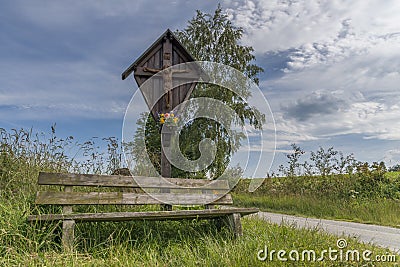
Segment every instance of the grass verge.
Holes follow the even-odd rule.
[[[77,233],[79,240],[75,252],[70,254],[61,253],[55,241],[59,234],[58,230],[51,226],[33,227],[26,225],[23,214],[14,217],[19,223],[19,229],[3,229],[1,239],[8,238],[13,242],[1,243],[0,266],[7,266],[266,266],[285,266],[289,265],[304,266],[359,266],[364,264],[368,266],[371,262],[360,259],[347,261],[344,257],[342,262],[338,259],[331,261],[326,254],[323,261],[316,261],[321,255],[322,250],[331,248],[336,249],[338,237],[311,229],[297,229],[292,225],[274,225],[258,219],[250,218],[243,219],[244,236],[237,239],[233,238],[227,230],[218,231],[210,221],[188,221],[105,223],[92,223],[78,224]],[[257,253],[266,247],[270,250],[284,250],[288,252],[295,250],[300,252],[299,261],[281,262],[275,253],[272,259],[268,258],[261,262],[257,257]],[[371,251],[371,259],[377,255],[391,255],[390,251],[365,244],[360,244],[355,240],[348,238],[346,249],[352,250],[357,249],[362,253],[365,249]],[[301,253],[305,250],[314,250],[317,256],[301,261]],[[388,266],[383,263],[378,264],[374,266]]]
[[[319,218],[339,220],[350,221],[371,224],[376,224],[400,228],[400,217],[397,215],[400,214],[400,202],[396,200],[388,199],[334,199],[318,197],[319,198],[305,195],[255,195],[243,193],[237,193],[233,195],[235,205],[242,207],[257,207],[264,211]]]

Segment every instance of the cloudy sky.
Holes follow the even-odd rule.
[[[222,6],[234,24],[245,29],[243,43],[254,47],[258,64],[266,70],[260,77],[260,87],[270,104],[276,121],[278,151],[275,166],[281,163],[290,143],[296,143],[309,152],[321,146],[326,148],[331,146],[346,153],[354,153],[357,159],[370,162],[384,160],[390,165],[398,164],[400,157],[400,1],[356,0],[351,1],[331,0],[312,1],[254,0],[250,1],[221,1]],[[194,16],[197,9],[207,12],[213,12],[218,4],[214,1],[160,0],[132,1],[10,1],[0,1],[0,128],[32,128],[36,131],[49,132],[50,126],[56,122],[58,135],[64,136],[72,135],[83,141],[95,136],[104,137],[113,136],[120,137],[124,112],[136,88],[133,80],[121,81],[121,73],[161,34],[168,28],[173,30],[184,28],[188,20]]]

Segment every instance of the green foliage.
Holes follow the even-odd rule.
[[[250,79],[258,83],[257,75],[264,70],[253,63],[256,57],[251,53],[254,51],[252,47],[240,45],[240,41],[243,33],[243,29],[233,26],[219,4],[214,14],[206,14],[198,10],[196,15],[188,24],[184,30],[175,32],[178,38],[188,50],[197,60],[221,63],[232,67],[243,73]],[[212,177],[218,177],[223,173],[229,163],[230,157],[238,148],[243,135],[238,134],[230,138],[227,131],[219,123],[206,119],[196,119],[182,134],[182,139],[189,141],[180,143],[181,147],[185,154],[190,159],[194,159],[199,157],[198,144],[203,138],[209,138],[214,141],[217,147],[217,154],[215,160],[205,171]],[[198,97],[206,97],[219,100],[234,110],[238,115],[241,121],[232,123],[244,124],[244,120],[248,120],[253,127],[261,127],[263,121],[257,121],[260,117],[264,119],[257,110],[249,106],[245,99],[240,97],[230,90],[213,85],[198,85],[192,96],[193,98]],[[242,82],[240,82],[236,81],[228,81],[234,84],[236,83],[241,85],[238,89],[244,97],[249,96],[249,88]],[[233,152],[229,149],[233,146]],[[233,77],[227,77],[228,80]]]
[[[397,164],[395,165],[391,167],[390,167],[388,171],[393,172],[399,172],[400,170],[400,164]]]
[[[345,155],[342,152],[334,150],[333,146],[325,150],[322,146],[316,151],[311,151],[309,160],[302,161],[301,157],[307,153],[295,144],[291,144],[292,152],[285,155],[288,159],[287,166],[283,165],[279,165],[279,171],[281,175],[285,177],[308,176],[318,175],[323,177],[338,174],[347,174],[351,176],[356,173],[359,174],[365,174],[370,175],[373,173],[383,174],[387,172],[387,169],[384,162],[374,162],[370,164],[367,162],[360,162],[355,159],[353,154]],[[272,176],[276,176],[274,173]]]
[[[253,55],[254,49],[249,46],[244,46],[239,43],[243,34],[243,29],[239,27],[235,27],[224,13],[220,5],[219,5],[213,14],[207,14],[198,10],[196,16],[188,22],[188,26],[184,30],[175,32],[177,36],[182,43],[193,56],[196,60],[216,62],[233,67],[243,73],[257,84],[259,82],[257,75],[264,70],[251,62],[255,62],[255,56]]]
[[[300,147],[295,144],[291,144],[292,150],[293,148],[293,153],[285,155],[288,159],[288,166],[284,168],[284,164],[279,166],[279,171],[285,175],[283,176],[292,177],[299,175],[299,168],[301,165],[299,161],[300,157],[305,153]]]
[[[315,167],[316,167],[321,176],[325,176],[331,174],[334,169],[335,159],[334,157],[338,154],[338,152],[333,150],[333,147],[328,148],[326,152],[321,146],[317,152],[315,152],[311,151],[311,155],[310,157],[311,161],[315,163]]]
[[[390,179],[394,179],[400,176],[400,171],[389,171],[385,173],[385,176]]]
[[[141,116],[136,123],[137,123],[137,129],[132,143],[128,144],[124,144],[125,146],[125,153],[130,153],[130,157],[132,157],[135,162],[135,166],[133,170],[130,170],[136,175],[146,175],[153,176],[149,172],[149,168],[145,159],[148,157],[156,170],[161,174],[161,138],[160,129],[158,123],[154,119],[151,114],[145,115],[147,113],[142,113]],[[172,172],[174,173],[174,169]]]
[[[389,179],[385,174],[377,172],[372,172],[368,173],[359,173],[351,175],[343,174],[339,174],[327,176],[306,176],[266,178],[263,183],[252,195],[277,195],[312,196],[318,198],[341,199],[392,199],[396,201],[400,201],[400,176]],[[245,194],[250,182],[250,179],[242,179],[236,187],[235,192]]]
[[[255,58],[252,47],[240,45],[244,29],[233,26],[219,5],[213,14],[208,14],[198,11],[195,17],[189,21],[187,28],[175,32],[178,39],[197,60],[221,63],[235,68],[257,84],[258,82],[257,75],[263,71],[260,67],[254,64]],[[201,155],[198,147],[201,140],[208,138],[212,140],[216,147],[216,156],[212,164],[202,171],[194,172],[186,172],[172,167],[172,177],[203,177],[208,177],[212,178],[219,177],[228,167],[232,153],[237,151],[244,136],[241,132],[229,132],[219,123],[207,118],[198,118],[185,125],[180,134],[179,146],[183,155],[190,160],[197,160]],[[232,77],[221,77],[238,90],[243,98],[230,90],[215,85],[203,84],[197,84],[196,88],[190,98],[203,97],[211,98],[221,101],[235,111],[238,115],[240,121],[230,121],[231,124],[243,125],[247,122],[256,128],[260,128],[265,120],[264,116],[257,110],[249,106],[246,100],[250,93],[247,83]],[[139,119],[138,123],[139,127],[133,146],[137,146],[142,141],[137,139],[144,133],[147,151],[155,169],[160,169],[160,133],[156,130],[159,126],[151,117]],[[139,160],[138,168],[145,170],[146,166],[141,165],[139,158],[143,156],[143,151],[134,151],[134,158]],[[216,71],[217,75],[225,76],[223,72]]]

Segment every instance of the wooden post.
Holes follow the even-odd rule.
[[[242,227],[241,222],[241,214],[236,214],[236,213],[228,216],[228,219],[229,225],[235,236],[235,237],[239,237],[243,235]]]
[[[168,160],[166,156],[164,151],[163,146],[170,147],[171,133],[170,129],[168,129],[162,133],[162,139],[167,141],[162,144],[161,153],[161,173],[162,177],[171,178],[171,164]],[[164,71],[163,76],[163,84],[165,95],[165,112],[167,113],[171,112],[172,100],[171,94],[172,86],[172,73]],[[171,41],[168,37],[164,37],[163,50],[163,69],[169,68],[172,64],[172,45]],[[165,204],[167,205],[162,205],[162,209],[168,211],[172,210],[172,205]],[[171,191],[168,189],[161,189],[161,193],[168,193]],[[163,127],[169,127],[164,125]]]
[[[172,139],[171,138],[171,133],[166,131],[165,130],[162,134],[162,140],[167,140],[162,144],[161,155],[161,173],[162,177],[171,178],[171,165],[166,156],[165,152],[164,147],[169,147],[170,145],[168,140]],[[166,127],[168,126],[164,126],[162,127]]]
[[[162,177],[170,178],[171,176],[171,165],[166,156],[165,153],[163,146],[168,146],[170,145],[167,141],[166,144],[162,144],[161,151],[161,173]],[[171,133],[169,132],[164,132],[166,133],[162,133],[162,140],[170,140],[171,136]],[[164,204],[166,205],[161,205],[162,210],[169,211],[173,210],[172,209],[172,205]],[[170,189],[161,188],[160,191],[162,193],[170,193]]]
[[[62,245],[64,252],[72,252],[74,245],[74,238],[75,220],[63,220],[62,233]],[[71,205],[66,205],[64,206],[63,207],[63,214],[70,214],[73,212],[72,207]],[[73,187],[71,186],[65,186],[64,189],[65,192],[72,192]]]

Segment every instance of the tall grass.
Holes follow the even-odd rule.
[[[45,245],[40,248],[27,249],[26,245],[20,244],[19,248],[13,247],[8,249],[0,260],[0,265],[45,266],[265,266],[265,264],[272,266],[292,265],[299,266],[358,266],[369,262],[332,262],[328,261],[320,262],[311,262],[305,261],[282,263],[275,258],[272,262],[265,262],[257,260],[257,252],[266,247],[277,250],[284,249],[288,251],[295,249],[299,250],[310,249],[320,252],[331,247],[335,248],[338,237],[324,233],[319,232],[315,229],[303,229],[299,230],[293,225],[273,225],[257,219],[243,219],[244,236],[238,239],[233,238],[226,229],[220,231],[209,221],[156,222],[112,223],[100,223],[78,224],[77,234],[81,239],[75,252],[70,254],[61,253],[56,249]],[[382,249],[368,245],[360,244],[348,237],[348,248],[361,250],[370,249],[374,255],[381,254],[389,254],[387,250]],[[374,266],[385,266],[385,264],[378,264]],[[45,237],[51,240],[51,236]]]
[[[51,223],[36,225],[27,224],[27,215],[33,213],[36,208],[33,204],[37,189],[37,179],[39,171],[55,172],[110,173],[114,168],[119,167],[120,159],[119,146],[115,138],[106,138],[102,140],[92,139],[83,143],[75,142],[72,136],[65,138],[57,138],[54,125],[49,134],[41,133],[34,133],[30,130],[21,129],[8,131],[0,127],[0,255],[7,257],[7,255],[18,255],[22,258],[27,253],[49,249],[58,249],[59,242],[48,237],[59,236],[60,227]],[[99,144],[100,140],[106,144],[107,149],[103,151]]]
[[[108,145],[105,152],[98,147],[98,140],[91,140],[82,144],[76,143],[72,137],[61,139],[56,137],[54,127],[50,134],[34,134],[30,131],[21,130],[8,132],[0,128],[1,143],[0,160],[0,266],[263,266],[267,263],[258,261],[256,253],[266,245],[272,249],[299,249],[310,248],[318,251],[335,245],[337,237],[310,229],[297,230],[293,225],[272,225],[250,217],[243,220],[244,236],[238,239],[233,238],[227,228],[220,229],[213,221],[199,221],[195,220],[158,222],[105,222],[77,224],[76,233],[77,241],[74,253],[63,253],[60,246],[61,232],[61,223],[27,223],[27,216],[35,212],[34,197],[36,190],[37,176],[39,171],[60,172],[108,173],[120,164],[119,148],[114,137],[103,140]],[[287,265],[306,266],[346,266],[363,264],[358,262],[335,263],[329,262],[295,262]],[[372,246],[360,244],[353,240],[348,240],[349,247],[361,249],[369,248],[376,254],[385,254],[389,251]],[[276,260],[269,265],[282,265]]]
[[[121,150],[117,140],[112,137],[100,139],[94,138],[82,143],[76,142],[72,136],[65,138],[57,138],[55,131],[55,125],[51,127],[51,134],[39,133],[34,133],[30,130],[21,129],[19,130],[12,129],[10,132],[0,127],[0,197],[5,200],[9,200],[20,197],[28,197],[36,191],[36,182],[39,171],[54,172],[108,173],[121,166]]]

